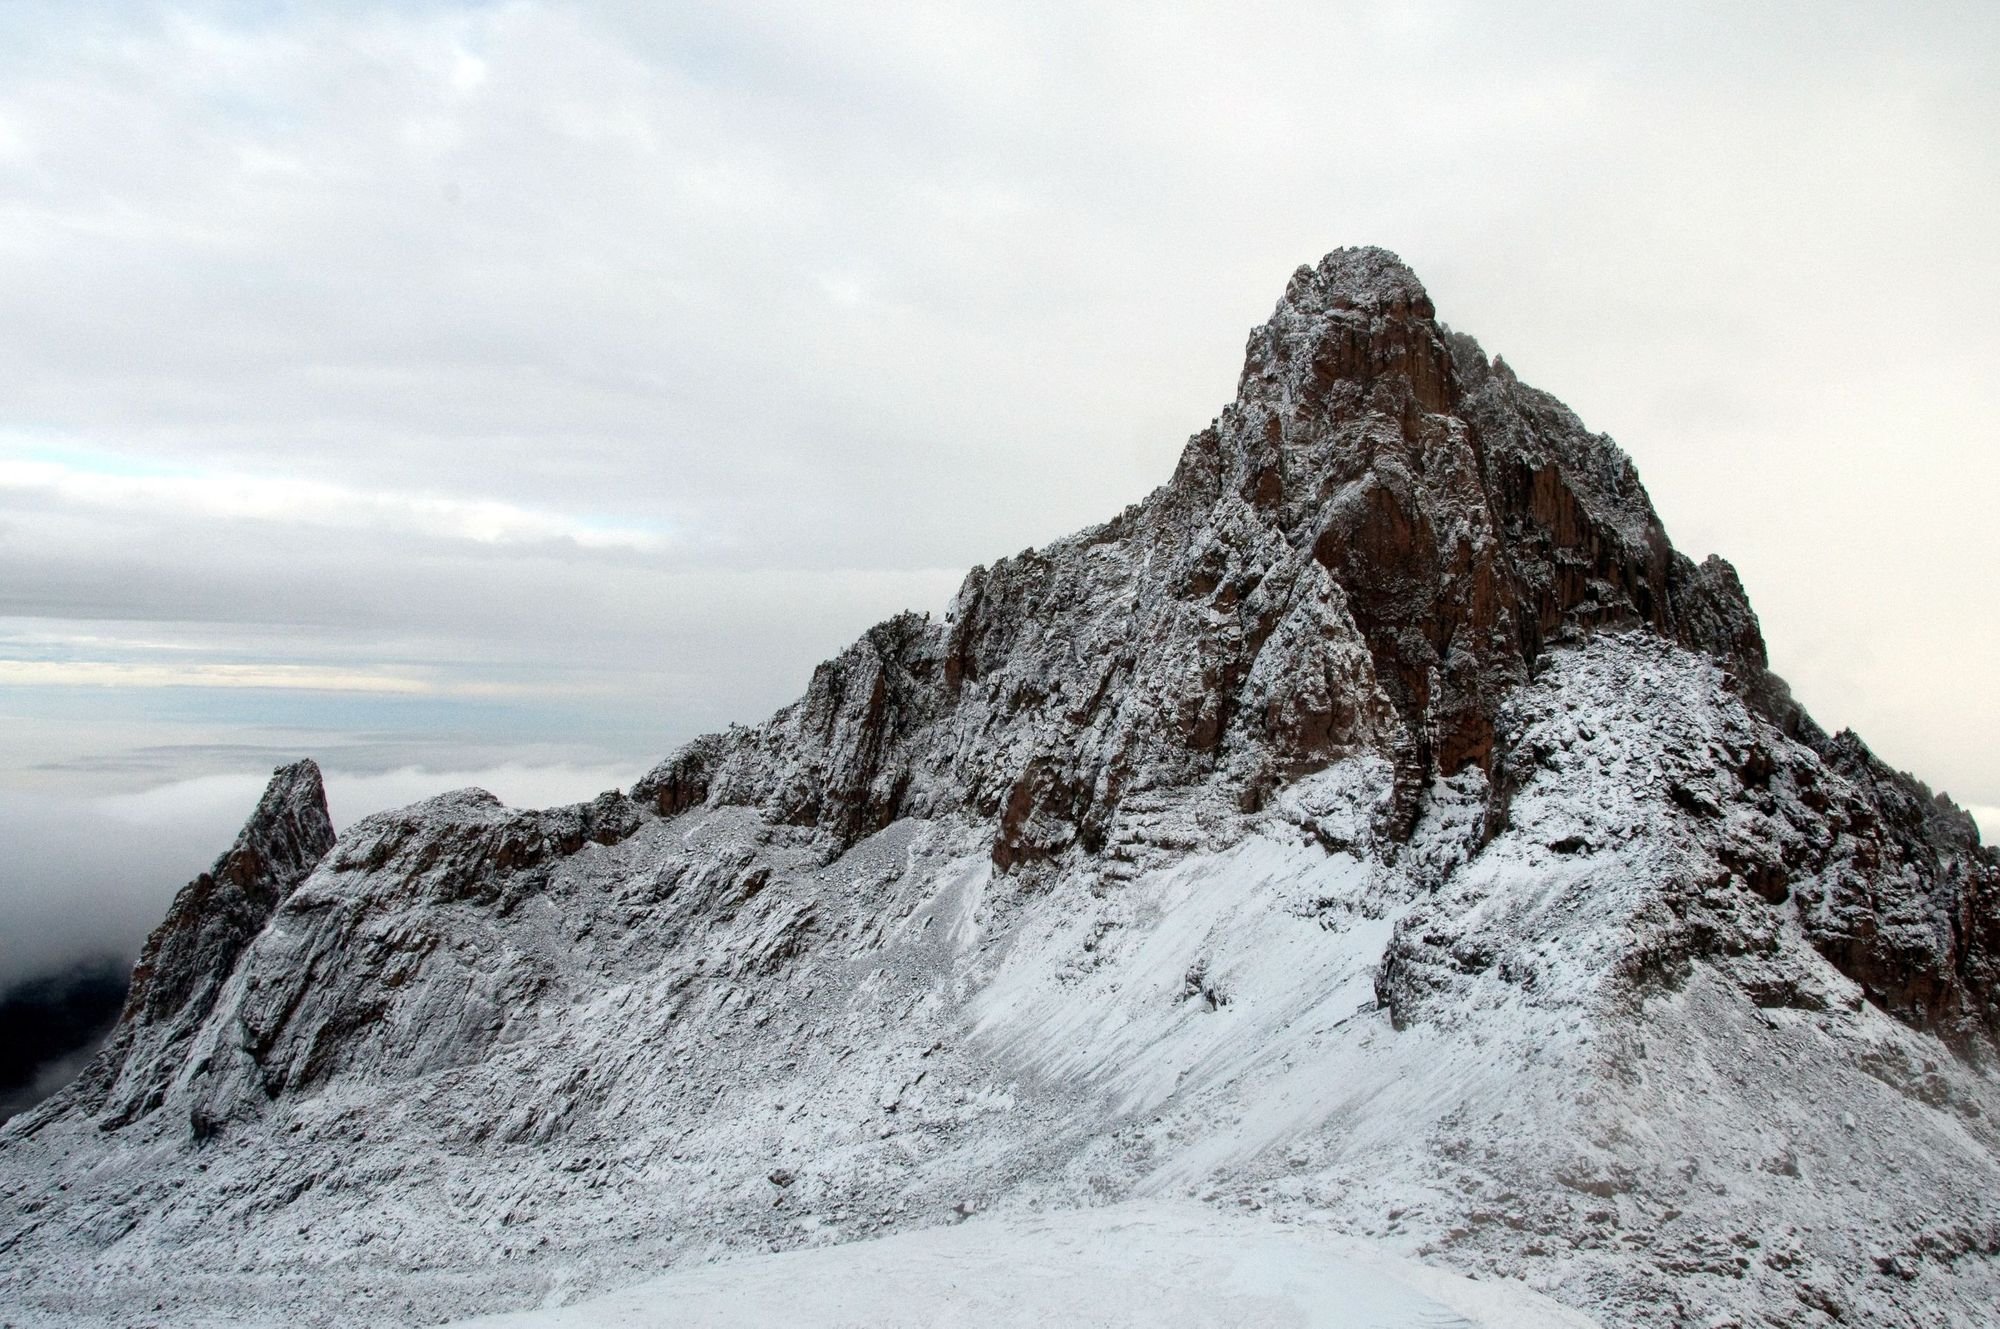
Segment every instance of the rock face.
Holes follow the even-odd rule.
[[[769,722],[697,739],[622,796],[527,813],[470,790],[360,822],[331,847],[315,772],[288,767],[217,871],[191,885],[149,947],[114,1044],[77,1086],[0,1134],[0,1184],[20,1211],[0,1289],[27,1319],[124,1321],[135,1306],[282,1306],[294,1322],[361,1323],[516,1305],[723,1249],[813,1243],[1003,1206],[1184,1193],[1327,1220],[1477,1273],[1519,1277],[1614,1324],[1977,1324],[2000,1288],[1996,1061],[2000,867],[1963,812],[1805,716],[1776,675],[1734,570],[1676,554],[1625,456],[1436,317],[1421,284],[1393,255],[1368,248],[1301,269],[1249,344],[1235,402],[1190,441],[1171,481],[1103,526],[971,572],[942,622],[908,614],[873,628]]]

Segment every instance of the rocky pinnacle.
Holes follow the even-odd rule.
[[[134,971],[124,1010],[107,1046],[66,1095],[103,1114],[105,1127],[114,1129],[159,1107],[174,1079],[184,1072],[190,1046],[206,1022],[246,947],[259,935],[274,912],[329,851],[335,840],[320,770],[311,759],[277,768],[257,805],[229,849],[178,893],[164,920],[148,938]]]

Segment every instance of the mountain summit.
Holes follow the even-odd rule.
[[[1476,343],[1442,329],[1416,276],[1386,250],[1342,250],[1295,274],[1271,320],[1252,333],[1236,402],[1189,443],[1172,482],[1106,525],[970,574],[942,625],[908,617],[885,624],[817,674],[806,698],[764,727],[699,741],[651,774],[634,793],[667,813],[710,794],[851,840],[903,815],[969,808],[1002,818],[996,863],[1043,858],[1072,844],[1100,846],[1128,794],[1204,783],[1252,805],[1275,785],[1363,749],[1394,756],[1399,776],[1392,823],[1406,835],[1428,778],[1493,762],[1496,711],[1548,646],[1600,627],[1646,627],[1732,665],[1768,711],[1794,721],[1734,572],[1717,559],[1699,568],[1674,554],[1628,460],[1556,402],[1486,362]]]
[[[0,1184],[17,1211],[0,1288],[23,1322],[132,1322],[135,1306],[366,1324],[525,1305],[722,1252],[823,1244],[1003,1210],[1176,1196],[1325,1223],[1463,1272],[1517,1278],[1609,1324],[1975,1324],[2000,1289],[1996,1057],[2000,868],[1964,813],[1806,716],[1776,676],[1734,570],[1677,555],[1626,456],[1437,318],[1416,275],[1386,250],[1349,249],[1299,271],[1249,343],[1235,401],[1189,442],[1171,481],[1106,524],[970,572],[944,619],[895,617],[816,670],[803,698],[763,723],[695,740],[622,795],[528,813],[470,789],[361,821],[328,848],[310,815],[231,890],[185,891],[141,969],[119,1034],[77,1086],[0,1131]]]

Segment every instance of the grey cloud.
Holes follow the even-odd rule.
[[[761,683],[770,680],[756,657],[769,660],[789,687],[863,625],[905,608],[940,610],[959,579],[957,570],[812,568],[788,570],[679,568],[668,563],[426,546],[418,542],[296,530],[284,535],[222,523],[164,521],[155,530],[121,531],[101,545],[90,539],[94,524],[72,545],[38,538],[0,538],[12,570],[0,597],[0,611],[23,617],[180,622],[283,629],[263,636],[263,650],[310,659],[366,660],[411,651],[417,660],[451,659],[451,642],[461,643],[460,658],[513,665],[560,665],[560,670],[638,669],[663,675],[746,670]]]
[[[138,830],[103,813],[86,800],[0,792],[0,844],[6,850],[7,872],[0,884],[0,986],[109,952],[133,960],[143,939],[162,916],[175,891],[226,847],[235,829],[226,818],[196,815],[181,823]]]

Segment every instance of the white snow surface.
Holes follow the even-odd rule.
[[[580,1303],[463,1321],[458,1329],[812,1329],[867,1325],[870,1329],[1061,1326],[1079,1329],[1202,1329],[1222,1325],[1261,1326],[1267,1329],[1596,1329],[1597,1322],[1508,1281],[1473,1281],[1311,1227],[1286,1226],[1190,1204],[1155,1200],[1099,1208],[974,1218],[959,1225],[804,1251],[745,1258],[675,1273]]]

